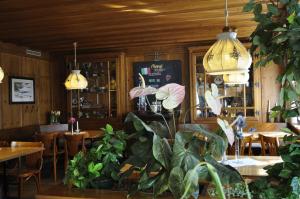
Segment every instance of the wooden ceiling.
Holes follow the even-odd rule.
[[[122,49],[134,46],[163,45],[170,44],[187,43],[206,40],[214,40],[217,34],[220,33],[224,25],[224,0],[0,0],[0,41],[13,43],[52,52],[63,51],[68,51],[72,49],[72,43],[77,40],[80,49]],[[229,8],[229,24],[238,27],[238,37],[248,37],[255,28],[255,22],[251,21],[253,15],[242,13],[242,7],[249,0],[228,0]]]

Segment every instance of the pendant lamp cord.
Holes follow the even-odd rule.
[[[77,67],[77,56],[76,52],[77,46],[77,42],[75,42],[73,43],[74,47],[74,59],[75,69],[79,69]]]
[[[228,27],[228,18],[229,14],[228,9],[228,4],[227,0],[225,0],[225,26]]]
[[[74,59],[75,69],[78,70],[79,68],[77,66],[77,42],[75,42],[73,43],[74,47]],[[77,81],[79,82],[80,81],[77,73],[76,72]]]

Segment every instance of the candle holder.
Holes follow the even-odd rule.
[[[241,127],[237,125],[236,129],[235,138],[235,161],[236,163],[240,162],[240,142],[242,138],[243,140],[243,131]]]

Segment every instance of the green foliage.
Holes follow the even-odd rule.
[[[300,136],[294,136],[292,135],[284,137],[285,145],[280,146],[279,153],[283,161],[282,163],[278,163],[272,166],[267,166],[265,169],[267,170],[268,176],[259,179],[250,184],[250,189],[254,197],[254,198],[263,199],[265,198],[272,199],[282,198],[287,199],[299,199],[300,195],[300,162],[300,144],[299,142]]]
[[[120,159],[123,158],[123,153],[125,149],[126,145],[126,139],[127,135],[122,131],[114,131],[111,125],[107,124],[105,129],[102,129],[104,133],[104,136],[101,141],[95,142],[92,148],[88,151],[86,153],[80,152],[70,161],[67,170],[66,175],[64,180],[65,184],[70,184],[76,187],[81,188],[87,188],[92,187],[97,188],[100,186],[99,183],[102,179],[110,179],[116,181],[120,178],[118,175],[120,167]]]
[[[300,112],[300,102],[299,98],[300,92],[300,7],[297,0],[264,1],[258,1],[250,0],[243,8],[243,12],[253,12],[254,19],[257,23],[257,27],[250,37],[251,43],[252,41],[251,51],[254,56],[259,58],[255,66],[264,66],[271,61],[283,67],[283,73],[278,78],[278,80],[281,84],[282,88],[280,94],[280,99],[279,101],[280,109],[272,113],[272,117],[277,117],[278,114],[282,114],[283,118],[298,116]],[[262,9],[264,5],[268,9]],[[291,107],[291,102],[295,103]]]
[[[151,127],[146,124],[135,115],[133,113],[129,113],[125,121],[133,124],[134,130],[130,136],[133,143],[131,146],[131,154],[128,159],[124,162],[133,165],[129,170],[122,174],[125,179],[128,176],[135,170],[140,172],[140,177],[138,182],[129,193],[131,195],[138,191],[152,189],[155,197],[167,191],[171,192],[175,198],[185,199],[192,197],[197,198],[199,191],[199,182],[204,181],[212,181],[215,186],[220,198],[224,198],[224,194],[222,185],[240,182],[243,180],[240,175],[235,169],[221,164],[216,161],[212,156],[221,156],[226,148],[224,144],[228,143],[219,135],[211,133],[199,125],[186,125],[185,131],[180,131],[176,133],[174,143],[170,144],[169,140],[160,136],[162,134],[156,132],[157,129]]]

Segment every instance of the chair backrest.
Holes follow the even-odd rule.
[[[0,140],[0,147],[9,147],[9,142],[2,140]]]
[[[269,137],[259,134],[259,138],[261,142],[262,150],[262,155],[266,155],[266,150],[270,151],[269,152],[269,155],[274,156],[278,155],[278,149],[279,145],[278,142],[278,138],[274,137]]]
[[[252,148],[252,139],[253,141],[252,135],[250,136],[246,136],[242,138],[244,139],[241,139],[239,143],[240,155],[245,155],[245,150],[248,146],[248,154],[246,155],[251,155],[252,153],[251,146]],[[233,143],[233,145],[228,147],[227,152],[230,155],[234,155],[235,153],[235,143]]]
[[[240,153],[241,155],[245,155],[245,148],[248,147],[248,154],[249,156],[252,155],[252,138],[253,140],[252,136],[245,136],[240,142]]]
[[[45,150],[44,151],[43,155],[45,156],[54,155],[57,153],[57,147],[56,143],[57,135],[55,132],[50,132],[52,133],[41,133],[37,135],[38,140],[42,142],[44,145]]]
[[[85,151],[84,134],[65,134],[65,151],[66,155],[71,156],[75,156],[80,150]]]
[[[43,159],[43,150],[40,151],[26,156],[26,167],[29,168],[41,170],[42,169]],[[39,147],[44,148],[44,144],[41,142],[24,142],[15,141],[11,142],[11,147]]]

